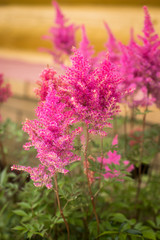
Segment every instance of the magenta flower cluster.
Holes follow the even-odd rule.
[[[30,174],[31,178],[34,182],[35,186],[41,186],[46,185],[47,189],[52,187],[52,177],[56,172],[67,173],[68,171],[65,167],[72,162],[79,160],[81,159],[73,153],[74,148],[73,143],[75,137],[81,130],[81,128],[78,128],[72,131],[68,127],[75,122],[72,111],[66,110],[67,105],[61,101],[60,97],[58,97],[54,88],[54,85],[51,80],[47,95],[44,101],[41,101],[36,111],[37,119],[33,120],[27,120],[22,129],[29,134],[29,138],[30,142],[26,143],[25,148],[27,151],[30,147],[34,146],[38,153],[37,156],[41,163],[38,167],[30,168],[32,167],[17,166],[13,165],[12,169],[24,170]],[[47,73],[46,69],[44,73]]]
[[[76,45],[75,37],[75,33],[77,29],[77,27],[73,24],[67,25],[67,21],[68,21],[64,16],[59,7],[58,3],[55,1],[53,1],[53,6],[54,6],[56,11],[56,15],[55,22],[56,26],[50,28],[50,36],[45,36],[42,38],[51,40],[51,41],[53,45],[53,50],[47,50],[53,57],[56,62],[59,63],[63,63],[63,55],[70,55],[72,52],[72,47]]]
[[[105,173],[103,174],[104,178],[108,179],[111,178],[115,178],[120,181],[122,181],[124,174],[121,174],[121,171],[115,169],[111,170],[111,166],[112,164],[120,166],[121,159],[121,155],[116,152],[118,151],[115,150],[113,151],[109,151],[106,153],[108,157],[109,158],[103,158],[103,159],[100,157],[97,158],[98,162],[102,163],[105,170]],[[131,163],[127,160],[121,161],[124,168],[127,172],[131,172],[134,168],[133,164],[129,164]],[[116,135],[112,142],[112,146],[114,146],[118,147],[118,135]]]
[[[40,102],[36,111],[37,119],[33,120],[27,120],[23,127],[24,131],[28,133],[30,142],[25,145],[26,150],[33,146],[35,147],[38,153],[37,157],[40,161],[40,165],[35,168],[19,166],[13,166],[12,169],[24,170],[29,173],[36,186],[41,186],[45,185],[48,189],[52,187],[52,176],[57,172],[65,173],[69,170],[65,167],[69,164],[80,159],[74,152],[74,146],[73,142],[76,135],[83,131],[80,127],[75,129],[74,124],[76,123],[83,122],[91,132],[103,134],[103,128],[110,125],[109,121],[113,115],[118,114],[120,110],[118,104],[125,93],[118,91],[117,87],[121,80],[117,73],[117,71],[107,58],[96,68],[91,71],[91,66],[88,59],[78,50],[74,49],[74,54],[71,58],[72,63],[72,67],[66,67],[65,74],[57,76],[55,71],[52,69],[45,69],[41,75],[41,80],[39,83],[39,87],[36,92],[40,98]]]
[[[135,91],[132,97],[132,101],[128,103],[131,107],[136,106],[147,106],[153,104],[154,102],[159,106],[160,102],[160,98],[159,94],[160,88],[160,40],[158,35],[156,34],[148,12],[147,7],[144,7],[145,17],[143,32],[143,36],[138,36],[142,41],[141,46],[132,39],[132,40],[128,46],[121,46],[122,55],[120,60],[121,66],[122,75],[124,76],[124,81],[122,85],[125,89],[127,86],[135,88]]]
[[[79,50],[74,49],[74,54],[71,58],[72,62],[72,66],[67,68],[65,74],[60,77],[66,85],[64,88],[62,86],[63,95],[65,96],[65,100],[69,105],[72,110],[78,121],[83,121],[90,129],[90,131],[100,132],[104,126],[110,126],[110,123],[107,121],[114,115],[118,114],[120,110],[118,103],[120,102],[122,97],[124,97],[125,93],[124,91],[118,91],[117,87],[123,79],[118,75],[115,67],[106,57],[95,69],[91,71],[92,67],[89,60],[83,56]]]

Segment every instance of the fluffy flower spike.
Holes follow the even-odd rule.
[[[121,173],[120,171],[115,169],[112,172],[110,166],[111,164],[120,165],[121,157],[121,155],[116,152],[118,151],[114,150],[113,152],[111,151],[107,152],[107,154],[108,158],[103,158],[103,166],[106,172],[105,173],[103,176],[108,179],[109,178],[117,178],[117,180],[122,181],[122,179],[120,177]],[[126,171],[131,172],[134,168],[133,164],[129,164],[131,163],[127,160],[126,160],[122,162],[123,165],[126,170]],[[116,135],[112,142],[112,145],[117,145],[118,143],[118,135]],[[100,164],[102,160],[101,157],[98,157],[97,159]]]
[[[120,55],[120,49],[118,41],[116,39],[111,31],[111,30],[106,22],[104,22],[104,24],[108,34],[108,40],[106,44],[105,44],[109,53],[109,59],[112,61],[110,62],[117,63],[119,61]]]
[[[83,24],[81,28],[82,30],[82,41],[80,43],[79,50],[83,55],[85,58],[90,59],[94,53],[93,46],[90,46],[90,43],[87,37],[85,27]]]
[[[68,19],[65,18],[61,11],[57,2],[55,1],[53,1],[53,6],[55,7],[56,11],[56,16],[55,20],[56,26],[50,28],[50,36],[45,36],[42,38],[51,40],[51,41],[53,45],[53,50],[44,50],[46,51],[52,55],[54,59],[58,64],[62,64],[64,61],[64,56],[71,55],[72,51],[72,47],[76,45],[75,37],[75,33],[78,28],[73,24],[67,25]]]

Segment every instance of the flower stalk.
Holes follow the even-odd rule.
[[[100,230],[99,227],[99,219],[96,211],[95,202],[94,196],[92,192],[91,185],[89,178],[89,173],[88,164],[87,153],[89,142],[89,134],[88,127],[86,127],[86,144],[84,154],[86,170],[87,181],[88,185],[89,192],[92,205],[94,214],[96,219],[97,225],[97,233],[98,235]]]
[[[56,195],[58,205],[60,212],[61,215],[64,221],[67,231],[68,236],[68,240],[70,239],[70,232],[68,223],[64,215],[63,210],[61,207],[59,195],[58,185],[57,181],[57,177],[56,172],[54,176],[55,188],[54,190]]]

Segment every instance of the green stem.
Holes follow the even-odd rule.
[[[68,236],[68,240],[70,239],[70,234],[68,222],[67,222],[63,213],[63,211],[61,207],[60,201],[58,188],[57,177],[56,173],[55,173],[54,177],[55,187],[55,191],[54,189],[56,196],[58,205],[60,212],[65,224],[67,231]]]
[[[117,133],[117,116],[114,116],[113,121],[113,131],[114,137]]]
[[[125,112],[124,121],[124,151],[126,157],[127,143],[127,114],[126,103],[124,106],[124,114]]]
[[[101,173],[103,166],[103,161],[104,157],[103,150],[103,138],[101,135],[100,139],[100,143],[101,153],[101,159],[100,170],[99,183],[99,190],[100,188],[101,182],[102,176],[101,178]]]
[[[134,128],[135,115],[135,111],[134,107],[132,108],[131,109],[131,117],[130,126],[130,130],[133,130]]]
[[[4,148],[2,143],[0,140],[0,148],[1,160],[0,167],[2,167],[2,169],[7,165],[6,158],[4,151]]]
[[[144,151],[144,134],[146,126],[146,112],[148,108],[148,106],[146,106],[145,111],[143,116],[142,131],[142,138],[141,142],[140,155],[139,165],[138,172],[138,183],[136,197],[136,202],[138,202],[140,192],[142,180],[142,174],[141,176],[142,166],[142,162]]]
[[[89,141],[89,136],[88,127],[86,127],[86,145],[85,149],[84,154],[86,169],[87,180],[89,192],[92,205],[94,214],[96,219],[97,225],[97,234],[99,234],[99,220],[96,210],[95,204],[95,200],[92,192],[91,185],[89,179],[88,165],[87,154],[88,147]]]

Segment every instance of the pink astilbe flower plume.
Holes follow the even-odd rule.
[[[93,45],[92,47],[90,44],[90,42],[87,37],[85,27],[83,24],[81,28],[82,30],[82,40],[79,45],[79,50],[85,58],[89,59],[92,58],[92,57],[94,53]]]
[[[61,75],[62,82],[65,82],[67,87],[65,87],[64,92],[66,92],[66,97],[65,101],[68,103],[77,119],[84,122],[94,130],[101,130],[105,126],[109,126],[108,120],[114,115],[119,113],[119,107],[118,103],[120,102],[122,97],[125,94],[122,90],[121,92],[116,89],[121,80],[121,78],[118,74],[115,68],[107,58],[104,59],[102,63],[97,66],[92,72],[91,70],[91,66],[89,61],[82,54],[79,50],[74,49],[74,55],[71,57],[72,65],[71,67],[66,68],[66,72],[65,75]]]
[[[118,135],[117,133],[112,142],[112,146],[119,144],[118,143]]]
[[[160,40],[158,35],[156,34],[148,12],[147,7],[144,7],[145,17],[143,32],[143,36],[138,36],[143,41],[142,45],[138,45],[137,43],[133,42],[127,47],[121,47],[122,51],[121,65],[122,73],[125,77],[125,81],[123,83],[124,87],[134,85],[136,90],[133,96],[133,102],[128,105],[132,106],[147,106],[152,104],[155,102],[159,107],[160,103],[160,93],[159,95],[160,87]]]
[[[73,24],[67,25],[68,19],[66,19],[61,11],[57,2],[56,1],[52,1],[53,5],[55,8],[56,12],[56,16],[55,20],[56,26],[50,28],[50,30],[51,36],[45,36],[42,38],[51,40],[51,41],[53,45],[53,50],[45,50],[48,52],[53,56],[54,60],[58,63],[63,63],[63,57],[66,55],[71,55],[72,51],[72,47],[76,45],[75,37],[75,33],[78,28]]]
[[[54,85],[57,84],[55,85],[59,84],[57,82],[57,78],[55,77],[56,73],[52,68],[48,68],[44,69],[44,70],[40,76],[40,80],[39,80],[36,82],[39,87],[35,89],[35,92],[37,96],[39,96],[41,101],[44,101],[45,100],[48,93],[50,82],[54,83]]]
[[[66,19],[59,6],[57,2],[56,1],[52,1],[52,4],[55,8],[56,12],[55,23],[59,25],[64,25],[65,23],[66,21],[67,23],[68,19]]]
[[[106,22],[104,22],[104,24],[108,34],[108,40],[106,44],[105,45],[107,49],[107,50],[109,53],[109,58],[111,62],[115,63],[119,63],[120,55],[121,53],[119,43],[111,31],[111,30]]]
[[[65,167],[71,163],[81,159],[73,153],[74,148],[73,145],[73,141],[75,137],[81,130],[81,128],[78,128],[73,131],[69,132],[69,126],[73,124],[75,120],[71,111],[66,110],[66,104],[61,102],[61,98],[57,95],[54,85],[51,81],[49,86],[47,96],[45,97],[45,101],[41,101],[36,111],[37,119],[33,120],[27,120],[22,129],[29,134],[29,142],[24,146],[27,151],[30,147],[34,146],[38,153],[36,158],[39,158],[41,164],[37,167],[34,168],[21,166],[13,166],[12,169],[22,170],[28,172],[31,176],[31,178],[34,182],[35,186],[44,186],[44,185],[48,188],[52,188],[52,177],[56,172],[67,173],[68,171]]]
[[[23,170],[31,174],[31,177],[37,187],[45,185],[50,189],[52,186],[52,176],[57,172],[65,173],[68,171],[65,167],[72,162],[80,159],[74,152],[74,146],[73,142],[76,135],[80,133],[83,129],[79,128],[72,131],[70,128],[74,123],[83,122],[92,133],[105,134],[103,131],[103,127],[112,125],[109,122],[112,116],[119,113],[119,103],[125,94],[123,91],[119,91],[117,87],[121,80],[121,78],[114,66],[106,57],[93,71],[90,62],[79,50],[74,49],[74,54],[71,58],[72,63],[72,67],[66,67],[65,74],[56,77],[56,72],[52,69],[45,69],[41,75],[38,89],[36,90],[37,94],[40,98],[40,102],[36,111],[37,119],[33,120],[27,120],[24,125],[23,130],[28,133],[30,142],[25,145],[26,150],[33,146],[38,152],[37,157],[40,161],[40,165],[36,168],[17,166],[13,166],[12,169]],[[90,182],[92,182],[93,178],[92,172],[90,172],[91,176]]]
[[[117,180],[122,181],[121,177],[125,176],[122,174],[121,176],[121,171],[115,169],[111,170],[111,166],[109,166],[113,164],[116,165],[120,165],[120,162],[126,170],[127,172],[131,172],[134,168],[133,164],[129,164],[131,163],[127,160],[125,160],[121,162],[121,155],[116,152],[118,151],[114,150],[113,152],[111,151],[109,151],[105,154],[107,154],[108,158],[104,158],[103,157],[103,162],[101,157],[99,157],[97,158],[98,162],[103,163],[103,166],[105,170],[105,173],[103,174],[104,178],[108,179],[109,178],[117,178]],[[114,146],[116,141],[116,144],[118,144],[118,135],[116,135],[112,142],[112,146]]]
[[[94,56],[95,50],[94,52],[94,47],[91,45],[86,33],[85,27],[83,24],[81,28],[82,30],[82,39],[79,45],[79,48],[78,49],[84,57],[85,58],[89,61],[89,63],[91,66],[90,71],[94,71],[92,70],[95,69],[106,56],[106,55],[103,51],[101,52],[96,56]]]

